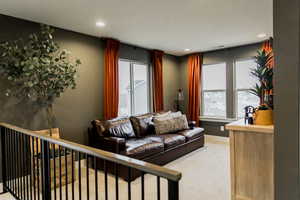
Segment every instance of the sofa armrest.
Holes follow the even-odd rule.
[[[107,151],[115,153],[120,153],[120,152],[125,150],[126,148],[126,140],[124,138],[112,137],[99,137],[97,140],[97,142],[94,142],[96,148],[98,148]]]
[[[188,124],[190,129],[194,129],[196,126],[196,122],[194,121],[188,121]]]

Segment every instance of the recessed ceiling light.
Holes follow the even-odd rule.
[[[96,26],[101,27],[103,27],[107,25],[103,22],[100,21],[96,23]]]
[[[185,52],[192,50],[190,49],[186,48],[188,49],[184,49],[184,51],[187,51]]]
[[[256,36],[259,38],[263,38],[267,36],[267,34],[265,33],[261,33]]]

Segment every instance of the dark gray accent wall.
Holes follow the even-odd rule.
[[[92,119],[102,119],[103,115],[103,100],[104,50],[104,41],[98,38],[60,29],[56,29],[54,36],[55,40],[58,42],[62,49],[67,49],[72,52],[73,58],[78,58],[83,62],[78,71],[77,86],[75,90],[68,90],[54,103],[54,110],[56,118],[56,126],[60,128],[60,133],[62,138],[76,142],[86,144],[87,140],[87,129]],[[14,98],[9,98],[5,96],[5,89],[8,87],[6,81],[0,79],[0,121],[16,125],[25,128],[33,130],[47,129],[45,114],[44,110],[28,102],[21,101]],[[1,28],[0,37],[0,41],[14,40],[20,37],[26,38],[29,34],[39,30],[39,24],[7,16],[0,14],[0,24]],[[179,83],[179,69],[177,57],[166,54],[163,58],[164,70],[163,74],[165,95],[164,100],[166,109],[172,109]],[[128,59],[146,63],[150,63],[150,54],[149,50],[125,44],[121,44],[120,49],[120,57],[124,59]],[[0,178],[1,176],[1,168],[0,170]]]
[[[81,143],[86,143],[86,132],[91,120],[96,119],[101,119],[103,112],[102,104],[103,90],[103,82],[104,66],[103,68],[104,42],[99,38],[93,37],[73,32],[60,29],[56,29],[54,36],[55,40],[58,42],[62,49],[67,49],[71,51],[74,58],[79,58],[83,64],[79,67],[77,82],[77,88],[74,90],[68,90],[63,94],[61,98],[57,99],[54,105],[54,110],[56,118],[57,127],[61,128],[61,136],[66,139]],[[44,110],[29,103],[5,96],[5,90],[8,84],[2,79],[0,86],[0,121],[9,123],[29,129],[36,130],[47,128],[45,121],[45,114]],[[39,24],[2,15],[0,15],[0,24],[3,28],[0,34],[0,41],[13,40],[21,37],[26,38],[29,34],[39,30]],[[166,108],[169,109],[172,107],[170,102],[175,101],[176,91],[179,86],[177,79],[179,67],[175,56],[165,55],[163,60],[164,64],[164,83]],[[120,49],[120,58],[132,60],[150,64],[150,54],[149,50],[125,44],[121,44]]]
[[[167,110],[175,110],[176,108],[176,104],[175,99],[176,101],[178,89],[180,89],[181,88],[180,81],[179,82],[181,76],[180,71],[180,66],[178,65],[179,61],[178,57],[173,56],[169,55],[164,55],[163,64],[163,80],[164,100],[164,109]]]
[[[200,120],[200,124],[205,130],[205,134],[210,135],[220,136],[225,137],[229,137],[229,131],[227,130],[225,130],[225,125],[229,123],[230,122],[218,121],[212,121]],[[221,130],[221,127],[223,127],[223,130]]]
[[[125,44],[121,44],[120,49],[119,57],[123,59],[132,60],[144,63],[151,63],[151,55],[149,50],[142,48],[129,45]]]
[[[300,199],[300,170],[299,133],[299,124],[300,120],[299,113],[300,94],[299,90],[300,86],[300,4],[299,0],[274,0],[274,44],[275,62],[274,75],[275,82],[274,86],[275,96],[274,101],[275,133],[275,200],[296,200]]]
[[[227,73],[226,71],[227,81],[227,95],[226,99],[227,105],[227,118],[235,118],[235,109],[234,105],[235,100],[234,85],[234,63],[236,60],[252,58],[257,54],[257,52],[261,47],[262,43],[253,44],[237,47],[208,52],[203,53],[203,64],[212,64],[221,63],[225,62],[227,67]],[[187,56],[180,57],[180,70],[181,78],[180,76],[181,87],[183,88],[184,94],[188,97],[188,85]],[[218,131],[214,135],[221,135],[226,136],[229,134],[225,131],[220,131],[220,122],[217,123],[212,121],[207,126],[207,121],[203,122],[203,124],[201,120],[201,125],[206,129]],[[187,113],[188,99],[187,97],[184,102],[184,109]],[[211,133],[211,131],[207,131],[207,135]],[[215,124],[215,127],[212,125]]]
[[[102,113],[103,63],[103,42],[97,38],[59,29],[56,29],[54,36],[62,49],[69,49],[72,53],[72,57],[80,59],[83,63],[78,70],[77,87],[74,91],[70,89],[63,94],[61,98],[57,99],[54,105],[54,110],[56,118],[56,124],[61,130],[61,137],[76,142],[84,143],[86,136],[86,130],[91,119],[102,117]],[[44,110],[27,102],[12,98],[5,97],[5,90],[8,86],[1,81],[0,100],[0,121],[9,123],[26,128],[34,130],[42,129],[46,129]],[[3,41],[16,39],[20,37],[26,38],[31,33],[39,30],[39,24],[0,15],[0,23],[3,28],[0,34],[0,40]]]

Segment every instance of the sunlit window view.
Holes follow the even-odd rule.
[[[250,72],[254,68],[256,64],[254,59],[250,59],[246,60],[236,61],[235,66],[235,71],[236,79],[235,77],[236,83],[235,82],[236,90],[236,100],[237,104],[236,105],[237,117],[243,117],[244,115],[244,109],[245,107],[250,105],[255,107],[259,105],[259,98],[256,96],[250,93],[250,88],[251,88],[257,83],[256,79],[252,76]]]
[[[148,65],[135,63],[128,61],[120,60],[119,63],[119,116],[128,116],[132,115],[143,114],[149,112],[149,72]]]

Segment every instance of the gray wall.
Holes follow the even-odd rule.
[[[168,55],[164,55],[163,60],[163,78],[164,102],[164,109],[167,110],[172,110],[176,109],[176,105],[175,101],[177,96],[176,97],[179,88],[181,88],[180,81],[179,81],[181,76],[180,72],[180,68],[178,64],[178,57]]]
[[[299,97],[300,79],[300,10],[300,4],[299,0],[292,0],[288,1],[284,0],[274,0],[274,45],[275,61],[274,76],[275,82],[274,86],[275,96],[274,102],[275,130],[275,200],[296,200],[300,199],[300,165],[299,128],[299,105],[300,101]]]
[[[245,59],[253,57],[257,54],[257,50],[261,48],[262,43],[254,44],[243,46],[208,52],[203,53],[203,64],[214,64],[224,62],[226,62],[227,68],[227,95],[226,99],[227,105],[227,118],[235,118],[235,109],[233,105],[235,100],[234,93],[233,77],[234,67],[234,60]],[[187,67],[187,56],[180,57],[180,72],[181,76],[180,78],[181,86],[184,90],[184,94],[188,95],[188,79],[187,72],[188,74]],[[218,122],[211,122],[207,123],[207,121],[201,121],[201,126],[208,130],[212,130],[216,131],[215,135],[227,136],[229,134],[225,131],[220,131],[220,125],[225,124]],[[185,98],[184,105],[184,109],[187,113],[188,99],[189,98]],[[206,131],[207,134],[210,134],[214,131]]]

